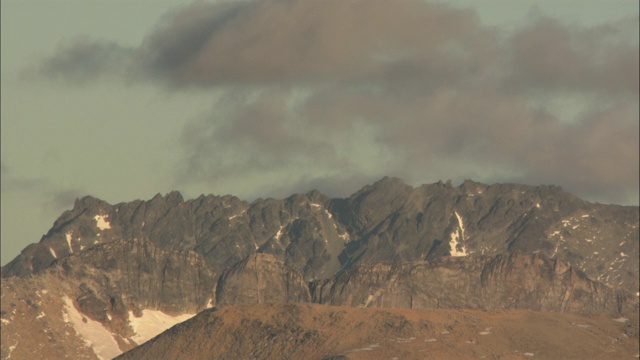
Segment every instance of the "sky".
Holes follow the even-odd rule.
[[[203,194],[233,194],[246,200],[319,190],[332,197],[346,196],[384,176],[397,176],[413,186],[451,179],[455,185],[466,179],[487,183],[556,184],[585,200],[637,206],[639,185],[638,2],[623,0],[482,0],[320,0],[201,1],[171,0],[5,0],[1,2],[1,261],[3,266],[30,243],[37,242],[62,212],[72,208],[75,199],[89,194],[114,204],[178,190],[188,199]]]

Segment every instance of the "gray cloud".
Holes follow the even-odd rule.
[[[44,178],[39,178],[20,176],[15,175],[12,169],[3,162],[0,167],[1,179],[0,191],[2,194],[23,193],[39,194],[42,198],[43,211],[48,212],[48,215],[55,216],[59,215],[62,211],[70,209],[76,199],[86,195],[86,192],[76,189],[67,188],[59,186]]]
[[[85,83],[89,81],[96,80],[103,76],[115,75],[121,76],[132,69],[134,57],[134,49],[121,46],[115,43],[104,41],[93,41],[85,38],[75,40],[60,47],[57,53],[47,59],[36,69],[28,69],[24,74],[27,78],[37,76],[43,76],[54,79],[61,79],[74,82]]]
[[[638,18],[589,28],[570,26],[546,17],[535,16],[514,33],[504,34],[480,24],[474,13],[419,1],[269,0],[195,5],[169,14],[141,46],[127,55],[137,72],[179,88],[192,86],[226,90],[226,96],[214,102],[209,115],[191,121],[181,134],[184,157],[177,180],[179,184],[215,183],[244,178],[264,179],[266,194],[311,186],[341,193],[352,191],[357,181],[396,174],[413,183],[446,178],[458,181],[468,177],[483,181],[511,181],[558,184],[581,196],[600,201],[638,202]],[[90,74],[114,64],[110,56],[94,56],[104,51],[123,55],[123,49],[103,45],[87,53],[64,51],[49,60],[49,72],[63,74],[77,63]],[[564,98],[568,101],[569,116],[556,103]]]

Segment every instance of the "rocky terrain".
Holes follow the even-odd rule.
[[[177,191],[145,201],[140,200],[112,205],[92,197],[79,198],[72,209],[61,215],[40,242],[29,246],[15,259],[3,268],[3,276],[24,276],[46,268],[58,260],[98,244],[121,239],[147,239],[159,248],[167,250],[191,250],[201,255],[212,270],[217,274],[255,252],[272,254],[302,275],[305,281],[330,278],[339,270],[357,263],[396,262],[430,260],[446,256],[494,255],[509,252],[537,253],[567,261],[598,281],[634,292],[638,290],[638,207],[594,204],[579,199],[555,186],[531,186],[512,184],[487,185],[468,181],[457,187],[447,183],[429,184],[414,188],[395,178],[385,178],[343,199],[331,199],[316,191],[283,199],[258,199],[250,204],[231,195],[221,196],[207,195],[186,202]]]
[[[491,312],[472,310],[432,310],[372,309],[341,307],[330,307],[313,304],[291,304],[266,306],[234,306],[205,310],[192,319],[177,325],[150,341],[122,355],[117,359],[192,359],[204,357],[211,359],[459,359],[631,359],[638,354],[637,324],[617,322],[602,316],[586,317],[578,315],[519,310]]]
[[[635,304],[626,293],[617,291],[590,279],[582,272],[559,260],[553,260],[540,255],[511,254],[492,257],[477,257],[468,259],[450,258],[435,262],[407,262],[399,264],[378,263],[373,265],[362,265],[351,268],[321,283],[312,284],[315,302],[324,304],[371,307],[423,309],[480,309],[487,310],[510,309],[527,309],[539,311],[570,312],[587,314],[610,313],[633,313]]]
[[[2,268],[2,358],[27,358],[109,358],[137,346],[175,324],[211,307],[259,304],[316,303],[338,306],[422,309],[474,309],[486,311],[529,310],[602,316],[607,319],[638,318],[638,208],[587,203],[556,187],[507,184],[487,185],[468,181],[457,187],[441,182],[413,188],[394,178],[385,178],[343,199],[331,199],[316,191],[283,199],[259,199],[249,203],[232,196],[204,196],[186,201],[176,192],[142,201],[112,205],[92,197],[79,198],[72,209],[63,213],[38,243],[27,246],[19,256]]]

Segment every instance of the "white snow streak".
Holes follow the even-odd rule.
[[[229,217],[228,216],[228,220],[231,220],[245,213],[246,210],[242,210],[240,213],[233,215]]]
[[[457,218],[458,222],[459,228],[452,232],[449,245],[450,245],[450,252],[451,256],[456,257],[467,256],[466,248],[463,246],[461,246],[461,251],[457,251],[457,245],[465,238],[464,233],[464,225],[462,219],[458,213],[454,212]]]
[[[72,232],[70,231],[65,234],[66,236],[66,240],[68,244],[70,252],[71,253],[73,253],[72,242]]]
[[[59,258],[58,257],[55,251],[56,250],[53,250],[50,246],[49,248],[50,252],[55,259]]]
[[[282,235],[282,231],[284,227],[285,226],[281,226],[278,231],[274,236],[276,239],[276,240],[280,240]]]

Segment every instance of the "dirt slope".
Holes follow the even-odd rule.
[[[312,304],[290,304],[286,305],[234,306],[210,309],[187,321],[177,325],[150,341],[122,355],[118,359],[343,359],[469,359],[474,358],[497,359],[634,359],[638,353],[638,319],[622,320],[604,316],[584,316],[573,314],[513,310],[491,312],[468,310],[420,310],[335,307]]]

